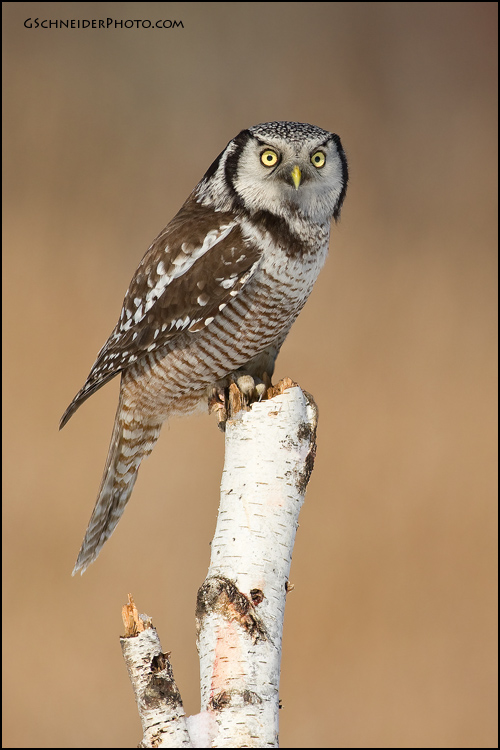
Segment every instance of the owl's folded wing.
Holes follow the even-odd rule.
[[[60,427],[64,426],[75,411],[87,398],[127,366],[132,365],[140,357],[161,348],[171,339],[183,331],[195,333],[211,323],[217,315],[241,290],[252,276],[260,261],[261,253],[254,244],[243,238],[240,225],[232,214],[207,209],[189,198],[177,215],[153,242],[141,261],[127,291],[118,323],[106,343],[100,351],[84,386],[75,397],[61,419]]]

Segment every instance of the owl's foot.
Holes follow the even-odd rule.
[[[249,410],[252,403],[256,401],[260,401],[268,397],[268,389],[272,388],[271,380],[265,372],[262,380],[244,371],[237,371],[213,388],[209,396],[208,403],[209,413],[216,412],[219,430],[225,431],[226,419],[232,419],[240,410]]]

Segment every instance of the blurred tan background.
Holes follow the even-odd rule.
[[[228,141],[244,127],[272,119],[307,121],[340,134],[349,159],[351,179],[340,224],[333,228],[330,258],[278,361],[276,377],[291,376],[316,397],[320,410],[318,455],[296,539],[285,625],[281,691],[281,747],[496,747],[496,401],[497,3],[3,3],[4,66],[4,747],[133,747],[141,738],[140,726],[119,645],[121,607],[131,591],[141,611],[151,615],[172,661],[188,714],[199,710],[194,614],[196,591],[206,575],[225,445],[212,417],[170,422],[141,472],[130,504],[114,536],[82,579],[70,575],[97,493],[116,406],[117,380],[88,401],[60,434],[57,420],[80,386],[117,319],[126,288],[143,253]],[[184,29],[50,30],[23,26],[28,19],[182,19]]]

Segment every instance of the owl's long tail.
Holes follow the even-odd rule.
[[[143,420],[135,422],[132,412],[128,412],[124,407],[122,393],[119,402],[109,449],[104,471],[96,503],[72,574],[80,570],[82,575],[86,569],[98,556],[103,546],[112,534],[120,519],[132,492],[142,460],[150,454],[160,434],[161,424],[145,424]]]

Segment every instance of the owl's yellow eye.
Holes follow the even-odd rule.
[[[324,153],[320,151],[316,151],[311,157],[311,162],[314,166],[318,168],[322,168],[326,162],[326,158]]]
[[[272,167],[276,165],[278,161],[278,156],[276,152],[270,149],[266,149],[260,156],[262,164],[267,167]]]

